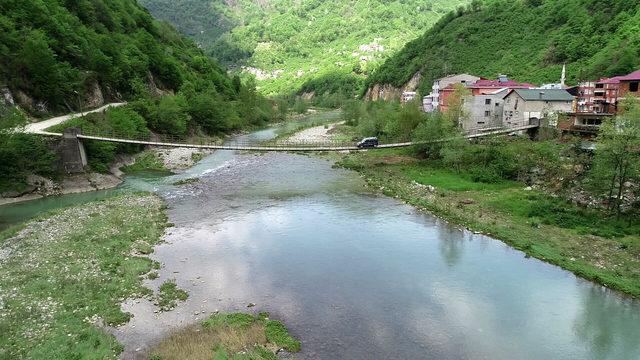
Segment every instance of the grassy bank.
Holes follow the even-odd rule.
[[[628,218],[617,219],[604,217],[600,212],[579,207],[515,181],[504,181],[488,184],[474,181],[472,176],[440,166],[436,161],[419,160],[412,156],[408,150],[377,150],[347,155],[340,160],[340,165],[357,171],[364,175],[371,186],[378,188],[387,195],[399,198],[414,206],[427,210],[449,221],[463,225],[471,230],[488,234],[532,256],[562,267],[582,277],[640,298],[640,225],[638,219]]]
[[[153,246],[159,242],[167,224],[162,200],[152,195],[131,194],[60,210],[0,234],[0,318],[0,359],[32,358],[39,359],[102,359],[115,358],[122,349],[121,345],[101,328],[101,324],[115,325],[127,322],[131,315],[121,311],[120,303],[125,299],[152,295],[152,291],[142,285],[142,276],[160,266],[144,255],[153,251]]]
[[[242,313],[234,313],[232,314],[216,314],[201,323],[179,331],[163,341],[151,351],[151,360],[178,360],[182,359],[203,360],[215,359],[220,360],[232,359],[237,360],[251,359],[256,360],[275,360],[279,358],[276,354],[281,349],[291,352],[300,352],[301,343],[289,335],[288,330],[281,322],[269,319],[269,314],[261,313],[256,316]]]

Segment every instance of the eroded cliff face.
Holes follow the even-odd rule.
[[[421,75],[418,71],[406,84],[401,87],[395,87],[389,84],[376,84],[367,89],[364,98],[365,101],[390,100],[396,100],[400,98],[404,92],[409,92],[416,91],[421,79]]]

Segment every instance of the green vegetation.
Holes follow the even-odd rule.
[[[219,100],[224,102],[241,101],[248,105],[241,95],[243,86],[234,82],[194,44],[181,36],[168,24],[155,21],[147,11],[138,5],[135,0],[86,0],[61,2],[56,0],[28,0],[24,1],[2,0],[0,6],[0,61],[4,66],[0,70],[0,83],[5,83],[15,93],[22,91],[33,98],[33,104],[20,103],[33,112],[42,112],[35,104],[40,103],[52,111],[78,109],[81,103],[96,95],[93,88],[98,87],[107,99],[136,99],[146,90],[151,89],[156,96],[166,90],[177,91],[185,87],[199,91],[207,90],[218,95]]]
[[[174,309],[177,305],[177,301],[185,301],[188,297],[187,292],[183,290],[178,288],[175,280],[167,280],[161,285],[159,289],[159,293],[157,299],[157,303],[161,311],[169,311]]]
[[[24,114],[17,109],[6,108],[0,100],[0,194],[11,191],[19,192],[27,188],[27,177],[32,174],[44,176],[55,176],[57,156],[51,151],[47,140],[33,135],[16,133],[12,131],[15,127],[24,125],[26,121]]]
[[[74,118],[62,124],[53,127],[47,130],[54,132],[63,132],[67,128],[80,128],[84,134],[117,134],[124,138],[130,138],[134,139],[142,137],[148,137],[150,133],[147,127],[145,119],[137,113],[130,107],[120,107],[118,108],[110,108],[104,113],[92,113],[80,118]],[[115,160],[117,155],[123,153],[132,154],[141,150],[141,146],[129,144],[124,144],[95,141],[85,141],[83,143],[87,152],[89,165],[94,171],[105,173],[109,171],[109,166]]]
[[[459,5],[467,4],[468,0],[433,0],[426,2],[417,0],[391,1],[376,0],[370,1],[322,1],[318,0],[308,1],[280,0],[263,1],[243,0],[236,1],[206,0],[172,1],[166,0],[143,0],[142,4],[148,7],[155,16],[171,22],[202,45],[206,51],[221,62],[237,69],[241,66],[249,67],[258,79],[261,91],[266,94],[287,94],[300,91],[313,92],[320,96],[326,93],[341,94],[352,98],[361,87],[366,76],[395,51],[401,48],[406,42],[415,38],[442,16]]]
[[[122,167],[121,170],[126,173],[129,173],[143,171],[150,171],[169,172],[165,166],[163,161],[157,153],[153,151],[144,151],[136,156],[134,164],[127,166]]]
[[[128,322],[131,314],[123,313],[120,306],[122,299],[149,296],[153,292],[143,286],[142,277],[159,265],[143,255],[133,255],[140,249],[150,248],[159,242],[166,225],[163,202],[158,198],[150,195],[124,195],[106,200],[60,210],[29,222],[16,231],[2,232],[0,243],[3,251],[0,266],[0,331],[0,359],[34,358],[39,359],[115,359],[123,348],[113,337],[97,326],[101,322],[112,325]]]
[[[340,128],[348,136],[377,136],[386,141],[409,139],[428,142],[409,149],[395,150],[386,149],[347,155],[341,159],[340,165],[362,172],[372,185],[381,189],[387,195],[400,197],[408,202],[475,230],[490,234],[531,255],[561,266],[579,275],[640,297],[640,158],[638,141],[640,133],[640,102],[627,100],[624,113],[603,125],[595,154],[582,152],[579,141],[553,139],[533,141],[525,137],[500,137],[469,141],[459,136],[454,115],[446,114],[420,114],[413,105],[401,106],[397,103],[349,103],[344,113],[347,128]]]
[[[230,314],[215,314],[198,325],[189,327],[167,338],[151,351],[151,359],[162,360],[185,359],[196,359],[237,360],[254,359],[277,360],[276,351],[282,348],[290,352],[299,352],[302,344],[291,336],[286,328],[281,322],[269,319],[269,313],[261,313],[256,316],[242,313],[232,313]]]
[[[416,160],[408,150],[379,151],[351,154],[341,160],[340,165],[356,170],[365,176],[370,186],[381,189],[386,195],[398,197],[410,204],[432,212],[448,220],[499,239],[529,255],[560,266],[581,276],[640,298],[640,224],[637,215],[628,215],[621,219],[606,216],[600,211],[575,205],[540,190],[525,191],[525,184],[509,181],[489,184],[470,180],[470,175],[464,171],[458,172],[431,160]]]
[[[176,186],[180,186],[185,185],[199,183],[201,179],[197,178],[188,178],[186,179],[180,180],[173,183],[172,185]]]
[[[628,98],[622,104],[623,114],[604,123],[598,137],[598,147],[591,174],[591,186],[596,192],[605,193],[608,201],[608,209],[615,212],[620,217],[624,203],[625,192],[629,182],[636,182],[640,181],[640,135],[640,105],[636,99]]]
[[[423,76],[418,90],[423,94],[429,94],[434,79],[453,73],[469,73],[493,79],[499,74],[506,74],[518,80],[538,83],[557,82],[560,76],[562,65],[567,63],[568,81],[574,83],[580,80],[592,80],[607,76],[626,74],[640,67],[640,39],[637,35],[637,28],[640,23],[640,2],[636,0],[609,0],[604,7],[600,0],[529,0],[517,1],[503,0],[479,1],[475,0],[468,8],[447,14],[434,26],[417,39],[410,42],[383,65],[367,79],[367,87],[377,83],[402,86],[419,70]]]
[[[235,130],[263,125],[275,117],[272,102],[259,95],[252,80],[243,83],[238,77],[233,79],[191,41],[184,38],[168,24],[155,21],[135,0],[89,0],[69,1],[47,0],[0,0],[0,80],[0,85],[8,87],[21,108],[32,115],[39,116],[82,109],[98,103],[102,97],[105,101],[130,101],[127,107],[108,110],[106,115],[92,114],[59,127],[79,126],[86,132],[113,132],[130,137],[146,137],[151,132],[179,137],[196,136],[218,136]],[[26,187],[26,176],[33,173],[50,177],[56,174],[55,158],[44,141],[30,136],[13,134],[0,130],[2,138],[0,149],[0,191],[20,191]],[[130,145],[90,142],[86,143],[91,169],[105,173],[117,154],[137,152],[141,148]],[[19,110],[4,109],[0,110],[0,129],[11,128],[18,118],[25,121]]]

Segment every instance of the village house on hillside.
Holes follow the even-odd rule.
[[[505,95],[509,92],[509,88],[504,88],[491,93],[465,97],[463,107],[465,116],[461,121],[461,125],[464,130],[470,130],[476,128],[482,128],[501,127],[503,118],[503,108],[504,104],[503,99]]]
[[[545,119],[553,126],[557,125],[558,113],[572,113],[574,97],[570,93],[563,89],[513,89],[504,98],[503,121],[503,125],[509,127],[516,127],[536,122]]]
[[[506,75],[500,75],[497,80],[480,79],[473,83],[465,84],[465,88],[469,90],[471,96],[488,95],[494,94],[503,89],[522,89],[533,88],[536,86],[534,85],[526,83],[521,83],[511,80],[510,81]],[[454,93],[456,89],[452,84],[440,91],[439,104],[440,111],[446,112],[448,109],[449,99]]]
[[[640,69],[627,75],[601,79],[597,81],[590,81],[582,82],[575,87],[568,89],[570,93],[576,96],[576,100],[573,112],[568,120],[560,122],[558,126],[562,131],[576,133],[589,136],[595,135],[598,131],[603,121],[614,116],[619,110],[619,103],[627,96],[631,96],[640,97],[640,92],[638,88],[640,81]]]
[[[640,97],[640,92],[639,88],[640,84],[640,70],[639,70],[627,75],[619,78],[619,87],[618,96],[620,100],[628,96]]]
[[[458,74],[445,77],[435,80],[433,84],[431,93],[423,98],[423,112],[433,112],[439,108],[440,100],[440,90],[446,88],[454,84],[463,84],[465,85],[474,83],[482,78],[475,76],[467,74]]]
[[[545,119],[549,125],[556,126],[564,132],[572,132],[590,136],[596,134],[604,120],[617,114],[619,103],[627,96],[640,97],[640,69],[627,75],[601,79],[597,81],[584,81],[573,87],[566,86],[566,67],[563,67],[559,83],[547,84],[539,87],[535,85],[511,80],[505,75],[501,75],[495,80],[489,80],[466,74],[455,75],[436,80],[433,85],[431,94],[423,98],[423,111],[428,112],[437,111],[446,112],[457,88],[462,84],[467,93],[462,100],[463,116],[460,122],[463,129],[468,130],[481,128],[488,129],[503,127],[514,127]],[[407,93],[407,99],[413,99],[416,93]],[[569,116],[559,117],[561,113]]]

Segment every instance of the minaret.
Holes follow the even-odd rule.
[[[565,88],[566,86],[566,64],[563,64],[561,79],[560,85],[561,83],[561,88]]]

